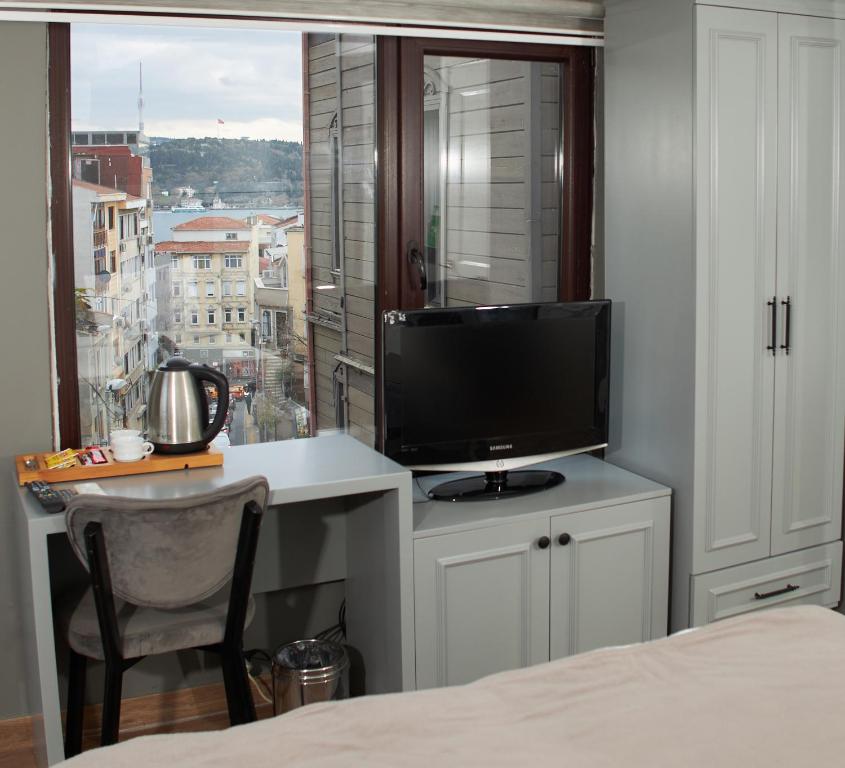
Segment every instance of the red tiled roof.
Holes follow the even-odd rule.
[[[173,231],[208,230],[249,230],[250,228],[245,221],[229,217],[219,216],[203,216],[186,222],[173,227]]]
[[[274,226],[281,224],[282,220],[276,217],[265,214],[258,214],[256,218],[262,223]]]
[[[188,241],[184,242],[170,241],[163,241],[155,244],[155,251],[160,252],[210,254],[244,253],[249,250],[250,245],[249,241]]]

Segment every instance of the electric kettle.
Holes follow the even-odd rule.
[[[147,438],[154,446],[156,453],[178,454],[203,450],[220,431],[224,425],[229,403],[229,385],[225,375],[206,365],[191,363],[182,357],[173,357],[155,371],[149,392]],[[217,409],[213,419],[209,424],[209,405],[203,382],[208,382],[217,387]]]

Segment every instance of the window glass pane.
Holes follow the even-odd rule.
[[[306,436],[318,428],[335,428],[340,397],[343,427],[370,443],[373,438],[375,249],[374,82],[374,38],[326,36],[317,39],[290,31],[109,24],[71,24],[72,188],[80,409],[83,444],[107,443],[109,431],[119,427],[146,429],[148,387],[155,368],[174,354],[213,366],[226,375],[235,394],[228,437],[233,444]],[[311,153],[305,168],[302,109],[309,109]],[[305,173],[310,173],[312,219],[305,218]],[[303,50],[307,55],[308,96],[302,91]],[[315,254],[308,262],[304,246],[309,231]]]
[[[424,187],[423,210],[426,231],[424,252],[428,281],[426,304],[431,307],[557,300],[562,192],[559,171],[562,144],[560,64],[555,63],[428,56],[424,60]]]
[[[312,369],[316,394],[312,413],[319,429],[341,428],[365,442],[374,443],[374,373],[375,361],[374,328],[376,265],[375,229],[375,43],[372,37],[308,35],[307,46],[309,63],[310,159],[310,178],[312,309],[309,319],[315,353]],[[287,281],[292,286],[305,254],[288,247]],[[287,327],[298,322],[294,314]]]

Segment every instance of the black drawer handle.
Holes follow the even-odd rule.
[[[538,540],[537,544],[540,549],[544,549],[548,548],[551,542],[549,536],[543,536]]]
[[[800,585],[787,584],[787,586],[781,589],[765,593],[754,592],[755,599],[762,600],[789,593],[800,589]]]
[[[571,535],[567,533],[561,533],[558,539],[559,545],[565,546],[569,544],[571,540]]]

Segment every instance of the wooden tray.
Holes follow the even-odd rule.
[[[177,455],[151,454],[136,462],[115,462],[108,449],[102,450],[108,459],[108,464],[90,465],[78,465],[64,468],[48,468],[44,459],[53,452],[20,455],[15,457],[19,485],[23,486],[27,481],[40,480],[52,483],[97,479],[204,467],[222,466],[224,458],[223,451],[210,445],[207,449],[194,453]],[[24,462],[33,458],[37,463],[37,469],[28,469]]]

